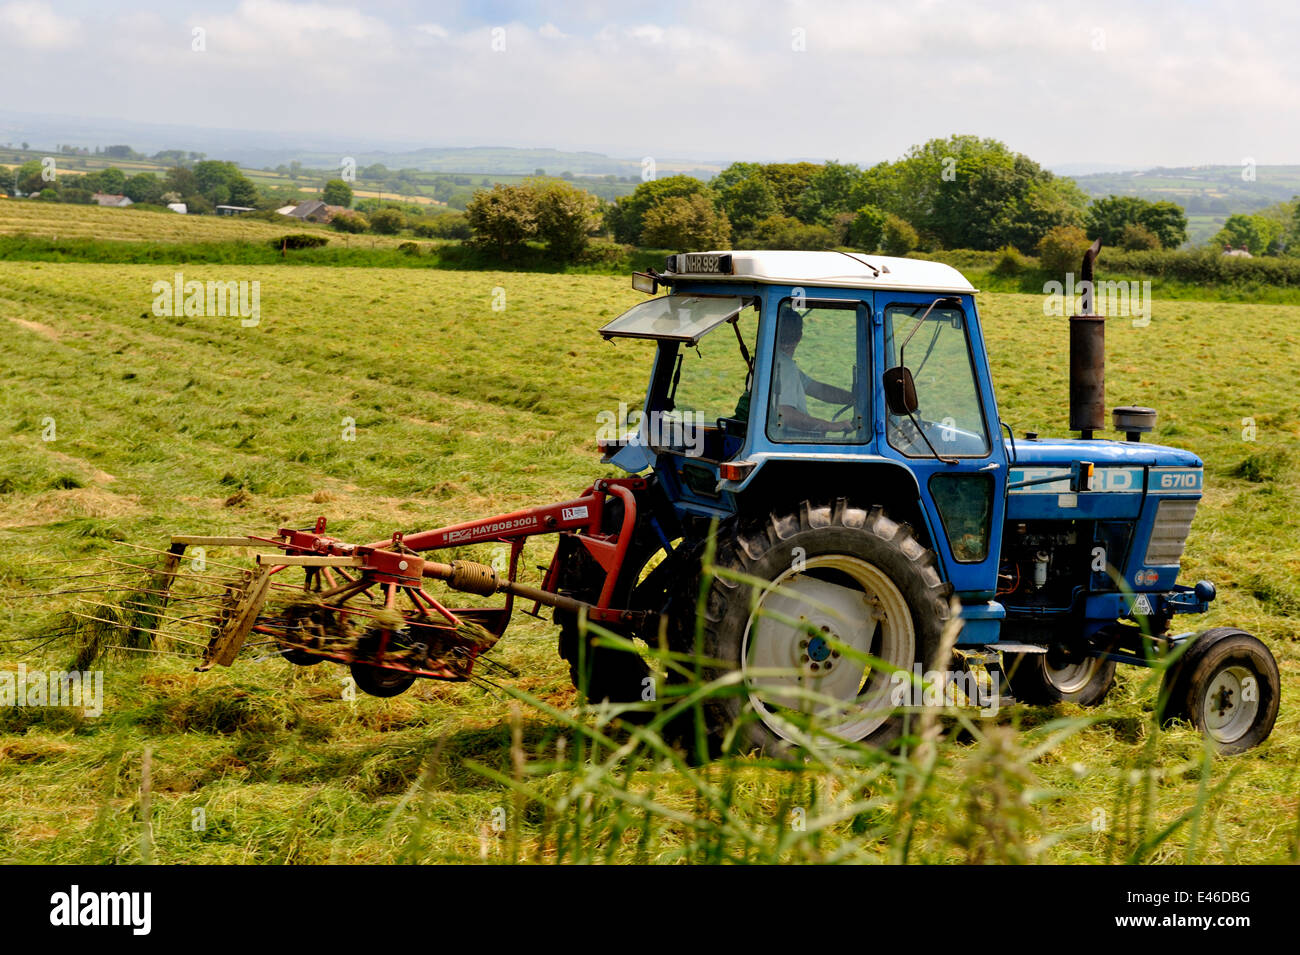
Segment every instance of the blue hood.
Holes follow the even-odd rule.
[[[1010,440],[1004,440],[1012,466],[1066,465],[1077,460],[1091,461],[1097,465],[1188,467],[1203,467],[1203,461],[1191,451],[1152,444],[1113,440],[1049,439],[1029,440],[1017,437],[1013,456]]]

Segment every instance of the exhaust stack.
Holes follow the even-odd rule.
[[[1094,263],[1102,245],[1098,238],[1084,254],[1081,271],[1081,314],[1070,316],[1070,340],[1069,429],[1080,432],[1081,439],[1092,439],[1095,432],[1105,429],[1105,317],[1095,313]]]

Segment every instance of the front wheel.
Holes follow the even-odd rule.
[[[1011,689],[1018,701],[1032,704],[1047,705],[1064,702],[1071,702],[1083,706],[1094,706],[1101,703],[1114,685],[1116,672],[1116,661],[1093,656],[1069,655],[1061,648],[1054,647],[1043,653],[1026,653],[1014,655],[1007,663],[1007,673]]]
[[[1236,754],[1256,746],[1270,734],[1277,716],[1280,692],[1280,676],[1274,657],[1263,643],[1245,631],[1235,628],[1214,628],[1196,635],[1192,644],[1165,676],[1166,718],[1185,718],[1210,739],[1221,754]]]
[[[897,687],[909,685],[915,663],[931,668],[949,612],[949,587],[940,577],[935,555],[916,540],[908,526],[890,519],[881,508],[864,509],[841,499],[825,506],[804,502],[791,512],[774,512],[764,520],[719,536],[715,558],[718,571],[708,582],[703,616],[678,611],[677,649],[690,653],[697,644],[702,652],[700,679],[711,682],[739,669],[742,685],[734,692],[721,691],[702,702],[707,734],[714,753],[730,738],[734,751],[780,753],[808,731],[837,740],[882,746],[896,739],[903,726],[897,711]],[[687,590],[700,593],[698,581]],[[695,598],[682,604],[694,610]]]

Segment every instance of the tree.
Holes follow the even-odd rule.
[[[25,194],[40,191],[44,184],[41,174],[43,169],[39,160],[30,160],[21,164],[17,169],[10,184],[15,184],[18,191]]]
[[[1281,237],[1283,232],[1281,222],[1256,214],[1249,215],[1237,214],[1228,217],[1223,227],[1214,237],[1214,243],[1235,248],[1245,248],[1254,255],[1262,255],[1275,250],[1275,245]]]
[[[199,193],[213,205],[230,204],[245,206],[252,206],[256,204],[258,196],[256,188],[252,182],[243,176],[236,164],[226,161],[206,160],[196,162],[192,171],[195,184]],[[169,170],[169,177],[179,170]]]
[[[164,179],[164,187],[167,191],[176,193],[181,196],[196,194],[200,192],[198,181],[192,169],[182,166],[176,166],[169,169]]]
[[[684,175],[676,175],[667,178],[648,181],[638,185],[631,195],[621,197],[605,211],[606,222],[616,241],[631,244],[651,244],[642,237],[643,219],[650,209],[672,198],[686,198],[697,195],[705,196],[712,205],[714,192],[700,180]]]
[[[1110,196],[1092,201],[1085,218],[1088,234],[1095,238],[1100,238],[1104,245],[1120,245],[1125,227],[1131,225],[1142,226],[1155,235],[1163,248],[1176,248],[1186,240],[1187,219],[1185,213],[1177,204],[1167,201],[1154,202],[1135,196]]]
[[[673,196],[654,205],[645,213],[641,235],[641,245],[681,250],[723,248],[730,242],[730,226],[725,214],[719,213],[709,197],[700,192],[686,196]]]
[[[805,187],[799,196],[797,204],[797,217],[805,223],[830,224],[836,214],[852,210],[852,200],[856,193],[862,172],[857,166],[830,161],[817,169],[808,179]]]
[[[355,234],[367,231],[371,226],[370,222],[365,216],[358,212],[345,211],[336,212],[331,218],[330,226],[338,231]]]
[[[109,167],[96,174],[99,191],[115,195],[122,195],[126,180],[125,174],[119,169],[115,167]]]
[[[548,252],[557,259],[568,261],[576,259],[586,246],[589,235],[600,226],[599,200],[588,192],[558,180],[531,183],[536,212],[537,236],[546,243]]]
[[[809,162],[765,164],[761,168],[762,174],[772,188],[777,200],[782,215],[798,217],[800,199],[804,191],[821,167],[817,164]]]
[[[1009,242],[1028,252],[1048,229],[1057,224],[1080,225],[1087,198],[1070,180],[1061,180],[1022,154],[1015,153],[999,141],[964,135],[932,140],[911,148],[899,162],[874,166],[860,177],[852,198],[854,209],[868,203],[898,216],[945,248],[997,249]]]
[[[1159,249],[1161,245],[1159,238],[1147,227],[1138,223],[1127,223],[1121,233],[1117,243],[1120,248],[1131,251],[1143,251]]]
[[[345,180],[335,178],[326,182],[321,194],[321,198],[326,204],[340,206],[347,208],[351,206],[353,199],[353,191]]]
[[[759,222],[771,216],[779,214],[780,209],[774,190],[755,164],[734,164],[729,170],[739,165],[754,166],[753,170],[743,177],[723,179],[722,186],[717,185],[723,174],[712,181],[719,198],[719,204],[738,235],[749,235]]]
[[[878,249],[882,243],[887,214],[879,208],[869,204],[861,207],[855,214],[849,225],[846,238],[849,244],[860,250],[872,252]]]
[[[370,230],[379,234],[397,234],[405,225],[405,218],[400,210],[389,207],[377,210],[370,217]]]
[[[887,215],[883,224],[881,244],[885,253],[889,255],[900,256],[905,255],[917,247],[919,239],[916,229],[909,223],[900,217],[892,213]]]
[[[1086,232],[1079,226],[1063,226],[1052,227],[1038,242],[1037,249],[1041,267],[1057,276],[1075,272],[1081,268],[1084,253],[1091,244]]]
[[[152,173],[139,173],[126,180],[123,187],[123,194],[136,203],[159,203],[163,195],[163,185]]]
[[[751,237],[751,242],[756,248],[765,249],[800,250],[817,250],[824,249],[834,244],[835,235],[828,226],[806,224],[793,217],[778,214],[771,216],[757,224]]]
[[[477,191],[467,205],[466,211],[475,244],[481,247],[494,249],[502,259],[508,258],[530,238],[536,234],[537,228],[536,204],[530,187],[498,184],[491,188]]]

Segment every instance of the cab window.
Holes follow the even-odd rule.
[[[797,308],[792,299],[786,299],[778,307],[775,356],[771,373],[770,400],[767,417],[767,434],[772,441],[823,444],[862,443],[868,438],[860,363],[863,359],[868,316],[865,304],[808,302],[808,307]]]
[[[913,415],[887,414],[887,437],[891,446],[912,457],[985,456],[990,448],[964,312],[958,307],[935,307],[926,315],[928,304],[897,304],[886,307],[884,321],[886,354],[889,365],[905,364],[911,371],[915,384],[918,406]]]

